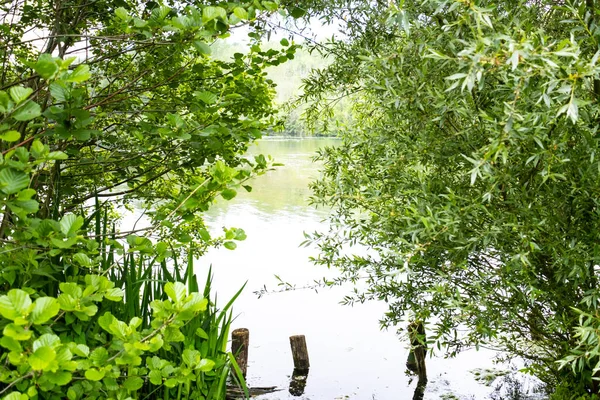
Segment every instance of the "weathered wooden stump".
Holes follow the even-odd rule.
[[[310,367],[309,358],[305,337],[304,335],[296,335],[290,337],[290,342],[293,358],[294,368],[300,372],[308,372]]]
[[[304,394],[310,366],[308,353],[305,336],[303,335],[290,336],[290,342],[294,365],[294,370],[290,382],[289,393],[294,396],[300,396]]]
[[[234,356],[244,378],[246,377],[247,372],[248,358],[249,336],[249,330],[245,328],[240,328],[234,330],[231,335],[232,341],[231,349]]]

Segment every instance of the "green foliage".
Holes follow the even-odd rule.
[[[223,191],[224,198],[232,198],[234,191],[251,177],[265,172],[270,166],[241,157],[248,145],[276,122],[271,102],[274,94],[272,84],[264,78],[263,68],[292,59],[296,46],[263,51],[257,43],[226,61],[210,58],[212,40],[222,40],[241,20],[256,23],[258,14],[263,17],[273,10],[274,2],[206,4],[193,1],[183,8],[166,2],[151,2],[139,9],[136,2],[106,1],[84,8],[79,0],[71,0],[58,8],[34,7],[18,2],[15,9],[4,11],[7,17],[15,13],[21,17],[19,22],[6,22],[0,32],[4,60],[0,82],[0,146],[3,156],[0,160],[0,202],[5,212],[0,229],[0,236],[19,247],[15,240],[31,216],[40,221],[59,218],[68,213],[78,214],[88,222],[100,206],[113,220],[118,217],[114,211],[135,202],[149,208],[153,226],[147,229],[175,245],[195,240],[206,245],[194,247],[199,254],[213,243],[200,235],[204,228],[201,215]],[[29,41],[23,39],[26,29],[40,30],[40,38]],[[93,35],[86,32],[89,26],[95,26]],[[95,199],[100,200],[91,208],[89,202]],[[76,244],[74,239],[65,246]]]
[[[79,282],[60,283],[61,293],[57,298],[39,295],[35,290],[12,289],[0,298],[3,332],[0,344],[5,350],[3,357],[6,361],[0,369],[0,381],[7,383],[0,392],[4,399],[19,398],[37,398],[41,399],[62,398],[77,399],[138,398],[163,392],[166,397],[219,399],[223,398],[224,389],[223,370],[226,378],[230,360],[221,346],[215,353],[215,345],[207,333],[198,327],[196,332],[189,334],[190,326],[196,326],[202,321],[207,322],[213,327],[218,327],[218,321],[211,320],[207,299],[197,292],[189,292],[182,282],[169,282],[164,285],[165,300],[151,301],[152,315],[149,324],[137,317],[122,321],[109,312],[99,311],[105,301],[121,303],[123,292],[114,288],[114,284],[104,276],[87,275]],[[89,318],[94,318],[97,322],[89,323]]]
[[[280,8],[278,1],[232,2],[187,1],[185,5],[168,0],[142,2],[125,0],[68,0],[58,3],[17,1],[0,7],[0,201],[0,329],[0,396],[6,399],[192,398],[199,399],[224,399],[226,381],[235,362],[226,349],[233,299],[220,311],[210,300],[211,273],[200,296],[192,260],[213,245],[232,249],[247,236],[242,229],[226,228],[222,236],[210,236],[201,216],[219,196],[231,200],[249,179],[270,169],[271,160],[260,155],[252,159],[242,156],[250,143],[277,123],[272,103],[274,85],[264,77],[264,68],[293,58],[295,46],[263,52],[258,41],[261,20]],[[251,47],[227,60],[212,58],[212,43],[227,38],[231,30],[246,24],[253,25]],[[149,218],[149,226],[119,228],[124,213],[136,206]]]
[[[328,44],[335,59],[331,66],[306,80],[305,96],[316,119],[330,98],[352,94],[360,98],[355,107],[355,127],[343,133],[344,145],[323,151],[320,157],[325,163],[325,176],[314,185],[314,202],[333,207],[331,231],[311,236],[322,248],[316,263],[340,268],[344,281],[367,280],[366,285],[347,301],[383,300],[390,305],[384,321],[386,327],[413,318],[427,320],[430,348],[444,347],[452,354],[471,346],[492,345],[529,361],[529,370],[549,384],[577,382],[578,394],[599,393],[600,351],[598,345],[598,239],[600,175],[598,129],[600,90],[598,5],[596,1],[539,2],[519,1],[428,1],[422,2],[360,2],[343,12],[347,40]]]

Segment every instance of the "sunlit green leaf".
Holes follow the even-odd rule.
[[[30,100],[25,103],[17,107],[17,108],[12,115],[13,118],[18,121],[28,121],[35,118],[39,117],[41,114],[41,110],[40,105]]]

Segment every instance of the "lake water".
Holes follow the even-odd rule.
[[[254,180],[252,193],[241,193],[229,202],[221,201],[212,208],[205,219],[214,232],[222,232],[223,226],[243,228],[249,237],[233,251],[222,248],[212,250],[197,262],[197,274],[204,276],[210,264],[213,268],[215,288],[222,305],[247,281],[246,289],[234,305],[234,312],[237,316],[232,328],[248,328],[250,332],[249,362],[247,379],[250,386],[279,386],[283,391],[259,397],[263,399],[303,399],[320,400],[347,399],[375,400],[411,399],[417,383],[405,375],[405,363],[408,352],[406,344],[400,341],[395,331],[380,331],[379,320],[386,309],[385,304],[376,302],[348,307],[339,303],[350,287],[318,290],[297,290],[266,295],[259,299],[254,293],[262,288],[277,289],[276,274],[283,280],[301,287],[336,273],[311,264],[308,259],[317,253],[316,248],[302,248],[298,245],[304,240],[303,233],[326,227],[327,210],[315,210],[307,204],[309,182],[319,175],[319,166],[311,161],[318,147],[336,144],[334,139],[313,138],[305,139],[270,138],[262,140],[250,150],[251,154],[269,154],[285,165]],[[492,352],[467,351],[455,359],[427,358],[429,381],[424,399],[440,399],[445,394],[452,393],[461,399],[485,399],[493,389],[475,381],[471,369],[492,367]],[[304,396],[294,397],[288,393],[289,381],[293,368],[289,335],[306,334],[311,367]]]

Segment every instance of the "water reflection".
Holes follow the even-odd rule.
[[[317,249],[298,247],[304,239],[303,232],[327,228],[323,221],[327,214],[325,210],[315,210],[307,205],[308,183],[319,174],[318,166],[311,162],[316,150],[323,145],[335,145],[335,139],[309,139],[263,140],[250,151],[254,154],[269,154],[285,165],[251,182],[252,193],[241,193],[230,202],[221,201],[207,214],[207,222],[214,232],[220,232],[223,226],[244,228],[249,237],[234,251],[215,249],[197,262],[197,272],[201,277],[212,263],[215,274],[214,285],[222,301],[231,296],[247,281],[247,287],[234,306],[237,317],[231,328],[248,328],[250,332],[248,379],[250,386],[276,386],[285,390],[259,397],[266,400],[304,399],[317,400],[347,399],[368,400],[410,399],[414,394],[415,386],[404,373],[408,351],[406,343],[400,343],[394,331],[379,331],[379,320],[387,308],[381,303],[358,304],[353,307],[342,306],[338,303],[351,288],[339,287],[323,291],[300,290],[269,295],[259,299],[251,293],[265,286],[276,290],[278,282],[274,275],[280,276],[282,280],[303,286],[326,276],[330,278],[337,273],[312,265],[308,257],[317,255]],[[490,392],[489,388],[474,383],[470,369],[492,363],[472,353],[463,355],[458,360],[428,359],[429,384],[425,398],[431,393],[431,399],[439,399],[441,394],[452,392],[460,398],[462,394],[480,399]],[[311,360],[310,377],[302,391],[290,382],[289,372],[294,369],[288,337],[303,333],[308,341]]]
[[[297,397],[303,395],[306,387],[308,376],[309,370],[303,371],[299,371],[301,370],[294,369],[293,373],[291,377],[289,388],[289,393],[293,396]]]

